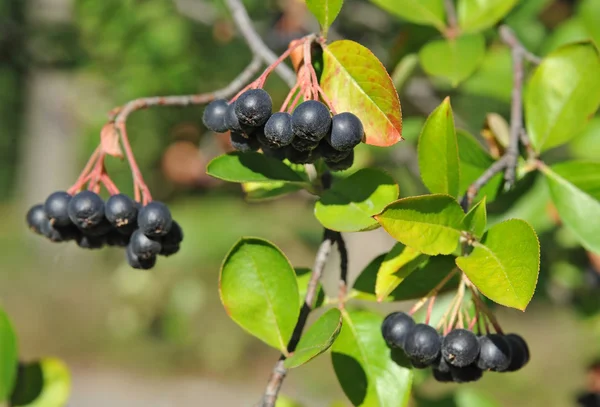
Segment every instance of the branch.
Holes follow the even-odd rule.
[[[448,34],[449,37],[454,37],[458,32],[458,25],[457,14],[456,9],[454,4],[454,0],[444,0],[444,4],[447,16],[448,23],[449,27]]]
[[[225,1],[240,32],[254,55],[259,56],[268,66],[277,60],[277,56],[268,48],[253,27],[252,23],[244,6],[240,0],[225,0]],[[285,81],[290,88],[293,87],[296,81],[296,74],[286,65],[280,64],[275,70],[280,77]]]
[[[340,270],[339,291],[338,296],[339,304],[343,309],[346,298],[348,287],[348,253],[345,241],[341,233],[339,232],[335,232],[335,240],[340,257]]]
[[[474,199],[482,188],[497,174],[507,168],[508,156],[504,154],[504,156],[492,164],[474,183],[470,185],[466,193],[461,202],[461,207],[462,205],[464,211],[467,212]]]
[[[323,239],[316,256],[310,281],[309,282],[304,302],[296,325],[288,346],[288,352],[293,352],[298,344],[303,330],[306,324],[308,316],[314,307],[314,301],[317,291],[319,281],[321,277],[331,250],[332,244],[336,239],[335,233],[325,228]],[[281,387],[287,373],[287,369],[282,365],[286,357],[282,354],[274,367],[268,382],[262,399],[258,406],[261,407],[274,407]]]

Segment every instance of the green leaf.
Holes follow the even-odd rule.
[[[591,37],[584,23],[582,18],[572,17],[562,23],[554,29],[545,41],[541,50],[541,54],[544,55],[570,43],[588,41],[592,38]]]
[[[390,13],[406,20],[414,23],[433,26],[441,31],[445,31],[445,13],[443,0],[370,0],[374,3]]]
[[[485,197],[475,205],[471,209],[465,216],[464,220],[464,224],[467,230],[474,234],[477,238],[481,238],[485,231],[487,224],[486,197]]]
[[[370,50],[355,42],[347,40],[333,42],[323,48],[324,69],[320,79],[322,88],[337,112],[351,112],[360,118],[364,127],[366,144],[381,146],[390,146],[401,140],[402,122],[401,107],[397,92],[388,73],[382,64]]]
[[[14,386],[18,360],[17,339],[12,325],[7,314],[2,310],[0,310],[0,403],[10,395]]]
[[[533,146],[538,152],[566,143],[580,132],[597,109],[600,103],[600,68],[600,59],[597,50],[593,44],[585,42],[564,46],[549,54],[538,67],[529,83],[525,97],[526,126]]]
[[[307,291],[311,276],[312,270],[308,268],[295,268],[296,277],[299,290],[299,303],[300,309],[304,303]],[[316,291],[314,308],[320,307],[323,303],[325,299],[325,294],[321,283],[318,282]]]
[[[269,345],[278,349],[285,354],[300,311],[299,290],[294,270],[285,255],[273,244],[263,239],[249,237],[243,238],[235,244],[226,257],[221,268],[220,281],[220,292],[221,300],[229,316],[244,329]]]
[[[546,177],[551,197],[562,221],[577,237],[583,246],[593,252],[600,253],[600,206],[600,162],[573,161],[558,164],[548,168],[542,168]]]
[[[583,0],[579,5],[578,14],[582,20],[588,32],[596,44],[596,45],[600,45],[600,27],[597,22],[600,21],[600,3],[596,0]]]
[[[343,0],[306,0],[307,7],[319,22],[322,28],[323,36],[326,37],[329,28],[340,12],[343,4]]]
[[[447,194],[456,197],[459,192],[459,159],[457,139],[452,109],[448,96],[440,106],[435,109],[428,118],[419,137],[418,148],[418,154],[419,166],[422,180],[429,190],[433,193]]]
[[[483,35],[479,34],[467,34],[454,39],[445,39],[432,41],[428,43],[420,50],[419,55],[422,67],[431,76],[441,77],[447,79],[455,88],[461,82],[473,74],[483,60],[485,53],[485,39]]]
[[[492,98],[506,103],[510,103],[513,82],[512,71],[512,61],[510,49],[504,46],[492,46],[487,51],[481,64],[473,75],[464,81],[460,86],[460,90],[464,91],[470,95],[475,95],[487,98]]]
[[[399,189],[392,177],[380,170],[365,168],[340,181],[334,183],[332,187],[324,192],[320,200],[315,203],[315,215],[322,225],[329,229],[345,232],[352,232],[375,229],[379,226],[373,216],[382,211],[385,206],[398,198]]]
[[[402,301],[421,298],[428,293],[456,267],[454,256],[433,256],[427,260],[403,280],[402,284],[396,287],[384,301]],[[375,289],[378,272],[387,254],[382,254],[373,260],[361,273],[354,284],[351,296],[354,298],[371,301],[376,301]],[[443,289],[442,292],[456,288],[460,279],[456,277],[448,282]]]
[[[490,396],[477,390],[467,387],[462,387],[456,391],[454,398],[458,407],[500,407],[500,404]]]
[[[370,311],[343,311],[344,322],[341,331],[332,348],[332,361],[335,372],[343,390],[354,406],[401,407],[408,405],[410,396],[412,381],[412,371],[397,364],[392,358],[391,352],[385,343],[380,332],[383,317]]]
[[[274,199],[303,189],[303,186],[299,184],[283,182],[277,181],[279,182],[247,182],[242,184],[242,188],[246,195],[246,199],[249,201],[258,201]]]
[[[481,241],[474,244],[474,248],[469,256],[456,258],[456,263],[478,289],[488,298],[502,305],[524,310],[533,296],[537,281],[540,263],[540,246],[535,232],[527,222],[517,219],[511,219],[493,226],[484,236]]]
[[[340,311],[336,308],[332,308],[322,315],[302,336],[295,351],[285,360],[284,365],[287,368],[293,368],[298,367],[308,362],[329,349],[332,345],[340,332],[342,325],[342,317]]]
[[[214,158],[207,166],[207,173],[212,176],[226,181],[243,183],[246,182],[270,182],[274,181],[291,182],[305,182],[299,174],[277,159],[253,152],[249,153],[234,152]]]
[[[11,406],[38,407],[64,407],[68,400],[71,388],[71,377],[68,369],[61,360],[53,358],[45,358],[38,361],[25,365],[19,369],[19,374],[11,400]]]
[[[304,407],[304,405],[299,403],[292,399],[284,395],[280,394],[279,394],[276,402],[275,407]]]
[[[493,26],[507,14],[514,7],[518,0],[460,0],[457,9],[459,25],[463,32],[477,32]]]
[[[381,214],[374,216],[378,221],[391,236],[407,246],[426,254],[432,255],[452,253],[457,247],[463,225],[464,213],[456,200],[449,195],[425,195],[401,199],[387,206]]]
[[[457,136],[460,164],[460,182],[459,195],[464,195],[471,184],[477,180],[495,161],[490,155],[472,135],[465,131],[458,129]],[[480,190],[475,199],[480,199],[486,196],[489,201],[493,201],[496,197],[498,191],[503,178],[503,174],[497,174]]]
[[[377,300],[381,302],[419,266],[427,260],[428,256],[423,254],[398,242],[385,257],[382,262],[377,274],[377,279],[375,289]]]
[[[594,160],[600,157],[600,117],[594,117],[588,124],[581,133],[576,136],[568,145],[569,149],[577,158]]]

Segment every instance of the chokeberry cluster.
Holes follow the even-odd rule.
[[[99,249],[105,246],[125,247],[127,261],[131,267],[139,269],[149,269],[155,266],[158,255],[169,256],[178,252],[183,238],[183,232],[178,223],[174,221],[168,207],[162,203],[153,201],[143,206],[122,193],[111,195],[105,202],[96,192],[84,190],[74,195],[61,191],[52,193],[43,204],[38,204],[29,209],[26,217],[29,228],[34,232],[44,236],[53,242],[75,241],[79,247],[87,249]]]
[[[476,335],[468,329],[453,329],[444,336],[440,335],[435,328],[425,324],[416,323],[410,315],[402,312],[394,312],[387,316],[382,325],[382,336],[390,347],[402,349],[414,367],[420,369],[431,367],[433,371],[433,377],[439,382],[448,382],[463,383],[477,381],[482,377],[484,371],[503,372],[512,372],[521,369],[529,360],[529,352],[528,345],[522,337],[516,334],[499,335],[501,334]]]
[[[298,105],[291,114],[286,112],[272,113],[272,101],[270,95],[262,89],[251,89],[242,93],[234,102],[230,103],[223,99],[214,100],[206,108],[202,119],[207,128],[216,132],[230,131],[231,144],[237,150],[243,152],[262,150],[264,154],[281,160],[288,159],[291,163],[300,164],[314,163],[321,157],[331,170],[335,171],[348,169],[354,163],[354,149],[362,140],[364,136],[363,125],[358,117],[349,112],[332,115],[328,107],[320,101],[308,100]]]

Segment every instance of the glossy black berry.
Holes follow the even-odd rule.
[[[113,226],[108,221],[105,217],[100,223],[91,227],[84,229],[82,229],[82,233],[88,236],[92,236],[97,237],[106,235],[113,230]]]
[[[236,114],[235,113],[235,101],[229,105],[225,114],[225,125],[229,131],[241,133],[243,131]]]
[[[88,229],[97,225],[104,220],[104,203],[101,197],[91,191],[85,190],[73,196],[68,205],[68,213],[71,220],[75,225],[82,229]]]
[[[240,132],[232,131],[230,135],[230,139],[232,147],[236,150],[242,152],[248,152],[257,151],[260,147],[260,145],[257,138],[253,137],[249,137],[244,135]]]
[[[326,165],[328,166],[331,171],[343,171],[348,169],[351,168],[354,162],[354,152],[355,151],[351,150],[347,157],[337,162],[333,162],[328,160],[325,160]]]
[[[152,237],[164,236],[169,233],[172,223],[172,216],[170,211],[166,205],[157,201],[152,201],[139,210],[137,222],[139,230],[147,236]]]
[[[303,152],[315,150],[319,145],[320,143],[318,140],[316,141],[299,138],[297,137],[298,138],[294,138],[290,146],[299,151],[303,151]]]
[[[477,362],[477,366],[484,371],[488,370],[500,372],[507,370],[510,366],[512,354],[511,348],[504,336],[496,334],[492,334],[479,337],[480,351],[479,357]]]
[[[359,118],[353,114],[348,112],[344,112],[333,116],[331,127],[331,130],[327,138],[327,140],[332,147],[340,151],[350,151],[360,143],[364,136],[364,131],[363,126]]]
[[[235,112],[240,124],[243,126],[259,127],[265,124],[271,115],[272,111],[272,101],[270,95],[262,89],[250,89],[241,94],[236,101],[235,106]]]
[[[505,336],[506,341],[507,340],[511,350],[511,361],[509,367],[504,371],[511,372],[519,370],[527,364],[529,360],[529,349],[527,344],[521,336],[517,334],[509,334]]]
[[[154,267],[156,263],[156,256],[152,256],[146,259],[142,259],[133,253],[131,246],[127,246],[126,251],[126,255],[127,261],[130,266],[135,269],[141,269],[145,270],[150,269]]]
[[[453,378],[451,374],[449,370],[448,372],[443,372],[437,369],[432,369],[434,379],[438,382],[443,383],[453,382]]]
[[[450,373],[452,378],[454,382],[459,383],[464,383],[473,382],[479,380],[483,375],[483,371],[476,366],[476,364],[472,364],[467,366],[462,367],[458,367],[450,366]]]
[[[182,230],[179,224],[174,220],[172,226],[168,234],[163,237],[161,241],[162,246],[161,250],[159,254],[164,256],[168,256],[172,255],[176,253],[180,250],[180,244],[183,240],[184,235]]]
[[[67,226],[72,223],[68,213],[68,206],[72,196],[64,191],[57,191],[48,196],[44,204],[44,210],[51,224],[55,226]]]
[[[218,99],[213,101],[205,108],[202,119],[205,126],[210,130],[221,133],[226,132],[228,128],[225,122],[225,116],[229,105],[226,100],[222,99]]]
[[[313,163],[319,158],[318,154],[315,150],[301,151],[297,150],[291,146],[286,147],[286,156],[289,161],[294,164],[306,164]]]
[[[450,365],[441,354],[440,355],[436,360],[432,366],[435,369],[443,373],[449,373],[450,371]],[[443,336],[441,340],[443,344]]]
[[[441,343],[440,338],[435,328],[424,324],[416,324],[409,332],[406,336],[404,344],[404,351],[411,361],[414,361],[420,364],[429,365],[435,362],[440,353],[441,347]]]
[[[160,241],[151,238],[147,236],[139,230],[137,230],[132,234],[129,245],[131,247],[132,253],[136,255],[139,259],[148,259],[159,254],[162,249]]]
[[[105,235],[105,241],[108,246],[119,247],[125,247],[129,244],[130,240],[130,235],[126,235],[114,229]]]
[[[442,343],[442,355],[449,364],[456,367],[464,367],[471,364],[478,359],[480,347],[477,338],[471,331],[463,329],[454,329],[445,336]]]
[[[32,206],[27,213],[26,218],[29,229],[38,234],[42,234],[42,227],[43,223],[48,222],[48,219],[44,210],[44,205],[42,204]]]
[[[105,217],[114,227],[119,228],[135,223],[137,218],[137,208],[133,200],[126,195],[122,194],[116,194],[109,197],[105,204]]]
[[[349,151],[339,151],[334,149],[327,141],[323,140],[318,144],[318,149],[322,158],[328,162],[337,163],[343,160],[349,156],[351,152]]]
[[[325,137],[330,131],[332,121],[329,110],[324,104],[318,101],[309,100],[297,106],[292,115],[292,129],[295,136],[306,140],[315,141],[319,141]]]
[[[267,121],[264,128],[264,134],[271,147],[283,147],[291,144],[294,138],[294,134],[292,130],[292,117],[289,113],[283,112],[276,112]]]
[[[89,249],[99,249],[103,248],[106,241],[105,236],[90,236],[81,234],[76,240],[77,244],[80,248]]]
[[[265,146],[261,146],[264,155],[282,161],[286,158],[286,149],[285,147],[279,148],[272,148]]]
[[[395,312],[388,315],[384,320],[381,327],[383,337],[387,344],[393,347],[404,348],[406,336],[415,325],[413,318],[404,312]]]
[[[76,239],[81,235],[78,230],[74,225],[64,226],[55,226],[51,224],[50,220],[46,219],[41,225],[41,233],[52,242],[64,242]]]

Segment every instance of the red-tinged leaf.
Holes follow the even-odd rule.
[[[101,146],[102,150],[105,154],[120,158],[123,158],[123,153],[120,146],[119,141],[119,136],[114,123],[108,123],[103,126],[100,134],[101,138]]]
[[[365,131],[366,144],[385,147],[390,146],[401,140],[402,124],[401,107],[397,92],[389,75],[382,64],[370,50],[355,42],[349,40],[335,41],[323,49],[324,67],[321,79],[321,86],[337,112],[351,112],[360,118],[363,124]]]

